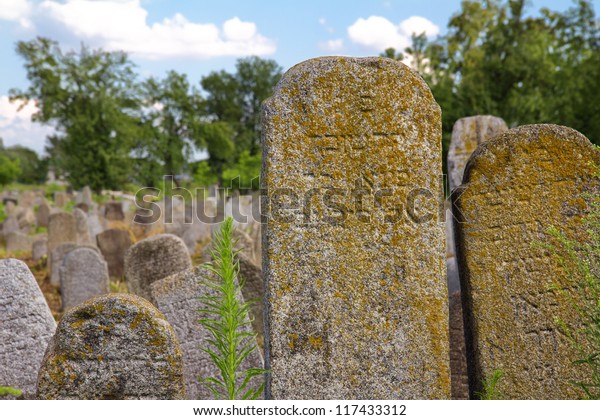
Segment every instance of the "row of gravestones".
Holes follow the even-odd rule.
[[[263,235],[263,269],[265,285],[265,360],[268,371],[265,397],[279,399],[365,399],[449,398],[451,390],[444,208],[442,201],[440,111],[425,83],[412,70],[394,61],[383,59],[322,58],[302,63],[288,71],[263,109],[263,209],[266,213]],[[553,322],[557,317],[575,329],[580,323],[570,302],[579,297],[559,265],[548,252],[532,246],[533,242],[547,240],[545,229],[554,224],[572,237],[585,238],[581,218],[589,208],[587,194],[600,194],[600,182],[587,162],[600,163],[600,154],[579,132],[554,125],[533,125],[506,131],[482,144],[469,159],[461,183],[452,194],[457,263],[462,305],[451,299],[450,308],[463,307],[470,394],[480,390],[482,382],[498,369],[505,374],[497,389],[507,398],[574,398],[580,395],[569,383],[582,380],[588,372],[571,362],[579,356]],[[132,290],[152,299],[165,314],[187,305],[166,295],[187,290],[183,283],[196,275],[191,271],[170,282],[155,279],[150,285],[131,277]],[[112,346],[94,336],[96,323],[76,333],[69,331],[117,304],[97,304],[91,302],[78,318],[66,318],[64,337],[84,337],[103,351]],[[51,364],[48,379],[59,390],[77,376],[78,362],[72,368]],[[99,369],[106,368],[104,355],[94,350],[71,352],[60,340],[49,347],[87,360]],[[127,378],[111,377],[102,382],[109,396],[126,395]],[[142,273],[162,269],[162,262],[139,266]],[[163,304],[151,295],[155,289],[165,296]],[[98,325],[112,327],[103,317]],[[182,337],[188,327],[176,327]],[[61,352],[56,361],[69,360]],[[89,377],[103,377],[104,370]],[[51,373],[70,372],[66,377]]]
[[[138,296],[123,294],[108,294],[104,288],[98,290],[97,285],[107,286],[106,265],[97,251],[87,248],[77,248],[67,254],[60,269],[63,306],[75,306],[65,313],[57,328],[35,280],[25,264],[15,259],[0,260],[0,316],[0,343],[0,382],[21,388],[29,399],[37,394],[37,398],[124,398],[209,399],[213,393],[199,384],[198,378],[219,375],[208,355],[200,349],[208,344],[209,333],[197,322],[202,305],[197,297],[213,292],[201,282],[213,274],[204,268],[193,268],[184,242],[172,234],[162,234],[143,240],[132,246],[125,254],[126,279],[130,290]],[[262,367],[262,356],[257,347],[244,363],[243,368]],[[260,269],[254,267],[254,278],[260,278]],[[252,385],[259,385],[256,378]]]
[[[461,341],[461,308],[464,312],[466,359],[470,396],[481,390],[483,382],[497,370],[504,374],[496,389],[507,399],[571,399],[584,396],[574,384],[592,376],[591,367],[573,363],[581,355],[554,321],[560,318],[573,332],[583,325],[573,305],[583,299],[555,257],[534,243],[550,241],[547,228],[554,225],[571,238],[586,239],[582,218],[590,211],[590,195],[600,196],[600,180],[590,162],[600,166],[600,154],[583,135],[569,128],[552,125],[531,125],[505,131],[504,123],[491,117],[460,120],[454,130],[470,135],[451,146],[448,165],[453,189],[451,217],[455,218],[456,256],[445,247],[440,110],[427,86],[415,72],[397,62],[381,58],[356,59],[339,57],[310,60],[289,69],[263,107],[263,209],[267,209],[263,231],[263,274],[265,278],[265,325],[266,397],[277,399],[363,399],[448,398],[451,394],[450,356],[460,365],[460,356],[449,352],[449,336]],[[472,143],[493,135],[469,157]],[[446,267],[455,269],[452,284],[446,285]],[[449,317],[448,286],[452,289]],[[463,175],[458,169],[468,159]]]

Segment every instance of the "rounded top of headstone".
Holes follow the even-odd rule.
[[[26,282],[28,285],[33,278],[35,285],[35,280],[28,266],[22,260],[11,258],[0,259],[0,282],[4,288],[11,282],[17,281],[20,283]]]
[[[38,380],[38,397],[42,399],[184,399],[185,395],[180,347],[173,329],[158,309],[141,297],[129,294],[112,293],[90,299],[68,311],[59,322],[55,335],[46,352]]]
[[[263,111],[268,117],[272,114],[280,118],[289,117],[302,123],[309,122],[309,126],[304,128],[310,134],[329,131],[352,132],[361,131],[361,127],[398,127],[406,124],[406,118],[410,118],[417,127],[439,128],[440,107],[434,99],[429,87],[418,73],[399,61],[381,57],[318,57],[299,63],[286,72],[274,89],[273,95],[263,102]],[[440,137],[432,133],[425,138],[432,143],[439,143]]]
[[[493,182],[499,177],[514,176],[529,167],[528,163],[535,162],[537,166],[550,170],[560,172],[570,171],[576,167],[580,170],[585,170],[586,164],[590,159],[600,164],[600,153],[584,135],[569,127],[551,124],[532,124],[511,129],[478,146],[466,165],[463,178],[463,184],[485,177],[486,182]],[[594,171],[590,165],[586,170]]]

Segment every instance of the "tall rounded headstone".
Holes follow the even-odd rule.
[[[184,271],[192,267],[191,259],[185,243],[181,239],[174,235],[170,234],[161,234],[143,240],[133,245],[127,252],[125,256],[125,275],[129,289],[129,291],[150,300],[152,299],[150,285],[155,281],[179,272]]]
[[[51,338],[56,326],[54,319],[41,291],[34,277],[25,263],[15,259],[2,259],[0,263],[0,385],[18,388],[23,391],[25,398],[34,398],[38,371],[47,345]]]
[[[442,214],[441,124],[440,109],[420,75],[398,61],[378,57],[366,58],[324,57],[303,62],[290,69],[275,88],[274,95],[263,104],[262,123],[263,161],[261,183],[266,193],[261,209],[266,214],[263,229],[263,272],[266,290],[265,357],[267,370],[266,399],[433,399],[450,397],[448,330],[448,298],[446,289],[444,224]]]
[[[56,332],[47,348],[39,374],[37,391],[39,399],[114,399],[123,400],[146,399],[185,399],[185,394],[180,347],[173,329],[158,310],[143,298],[127,294],[109,294],[89,300],[65,313],[58,325]]]
[[[75,220],[73,215],[65,212],[59,212],[50,215],[48,227],[48,253],[51,254],[54,249],[59,245],[70,242],[75,243],[77,239]]]
[[[571,240],[586,241],[586,227],[581,218],[589,211],[589,194],[600,196],[600,180],[590,162],[600,165],[600,154],[584,136],[570,128],[554,125],[527,125],[508,131],[481,145],[471,157],[467,165],[462,185],[453,192],[454,213],[458,220],[456,224],[457,246],[464,314],[470,391],[472,396],[482,389],[482,383],[499,370],[504,374],[495,389],[506,399],[565,399],[582,397],[581,389],[571,384],[583,380],[591,373],[586,365],[573,363],[582,356],[567,338],[557,323],[558,318],[573,332],[581,326],[581,318],[573,304],[583,304],[576,284],[561,266],[560,258],[568,260],[568,252],[557,247],[558,257],[535,243],[549,243],[552,237],[546,230],[554,225]],[[582,350],[591,352],[582,341]]]
[[[65,256],[60,268],[60,277],[62,309],[67,310],[79,304],[92,297],[109,293],[109,279],[107,265],[101,255],[96,251],[89,248],[78,248],[71,251]]]

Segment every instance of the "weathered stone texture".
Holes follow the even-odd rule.
[[[147,301],[134,295],[122,294],[109,294],[89,300],[67,312],[61,320],[45,354],[39,375],[37,392],[39,399],[185,399],[185,391],[180,348],[174,331],[159,311]]]
[[[125,275],[129,289],[129,291],[150,300],[152,299],[151,295],[150,286],[153,282],[179,272],[184,271],[192,267],[191,259],[185,243],[181,239],[174,235],[170,234],[161,234],[143,240],[133,245],[127,252],[125,256]]]
[[[96,241],[91,239],[89,229],[86,213],[80,208],[76,208],[73,210],[73,214],[75,222],[77,241],[78,244],[85,245],[95,245]]]
[[[479,145],[508,129],[504,120],[498,117],[490,116],[473,116],[462,118],[457,120],[453,127],[452,135],[447,157],[448,177],[451,191],[461,184],[465,167],[469,158]]]
[[[572,302],[580,299],[571,279],[565,274],[556,257],[540,247],[534,246],[535,242],[547,243],[551,240],[546,228],[554,224],[571,239],[585,241],[585,228],[581,218],[586,212],[586,193],[600,194],[600,180],[594,176],[590,161],[600,164],[600,154],[584,136],[572,129],[554,125],[530,125],[513,129],[480,146],[467,163],[463,184],[453,193],[454,211],[460,223],[456,223],[457,247],[466,322],[467,353],[469,366],[469,384],[471,393],[481,390],[481,382],[499,368],[504,374],[496,389],[507,399],[564,399],[582,397],[581,392],[569,382],[580,380],[587,374],[586,366],[572,364],[580,356],[557,327],[556,319],[562,319],[571,329],[579,326]]]
[[[104,215],[107,220],[116,221],[124,221],[125,217],[123,210],[123,204],[120,202],[109,202],[105,204],[105,215]]]
[[[48,227],[49,219],[51,211],[51,207],[49,205],[46,201],[47,200],[43,200],[43,201],[39,206],[37,210],[36,215],[37,225],[40,227]]]
[[[197,297],[211,295],[215,292],[203,283],[206,279],[215,280],[213,274],[205,268],[199,267],[194,269],[190,269],[156,281],[151,286],[152,297],[158,308],[175,330],[182,350],[187,395],[187,399],[214,399],[211,391],[199,382],[198,377],[213,377],[221,379],[220,373],[210,358],[208,354],[200,349],[208,346],[208,340],[213,336],[197,321],[204,315],[199,313],[198,309],[209,309]],[[254,349],[239,369],[262,368],[263,362],[259,349]],[[264,379],[261,375],[253,380],[252,387],[257,388]],[[244,331],[250,332],[251,328],[248,324]]]
[[[65,212],[50,214],[48,228],[48,252],[51,254],[56,247],[61,244],[70,242],[75,243],[77,239],[75,220],[73,215]]]
[[[131,235],[127,231],[115,229],[108,229],[96,235],[97,242],[98,246],[108,265],[109,273],[111,277],[121,278],[124,273],[124,258],[126,252],[132,244]]]
[[[444,224],[441,219],[441,131],[440,110],[426,84],[415,72],[397,61],[381,58],[324,57],[303,62],[287,72],[263,106],[263,162],[261,184],[268,191],[261,208],[268,214],[263,231],[263,272],[266,290],[265,360],[270,373],[265,397],[276,399],[430,399],[450,397],[448,329],[448,298],[446,289]]]
[[[469,394],[466,355],[461,297],[460,291],[450,292],[449,301],[449,326],[450,348],[451,389],[452,399],[456,400],[469,399]]]
[[[56,325],[50,310],[34,277],[24,262],[14,259],[2,259],[0,263],[0,385],[11,386],[22,390],[26,398],[34,398],[37,376],[46,347],[54,332]]]
[[[6,247],[7,252],[24,251],[30,251],[32,247],[33,241],[34,238],[20,232],[11,232],[5,235]]]
[[[245,301],[249,301],[253,302],[251,308],[251,314],[253,318],[252,323],[254,330],[257,334],[257,341],[260,347],[264,349],[264,286],[261,268],[252,263],[243,253],[237,253],[240,271],[239,274],[243,279],[245,283],[242,289],[242,293],[244,297]]]
[[[109,292],[109,279],[107,265],[100,254],[95,250],[88,248],[78,248],[71,251],[65,256],[60,268],[60,278],[62,309],[67,310],[82,303],[86,300],[99,295],[106,294]]]
[[[32,259],[36,262],[40,261],[44,256],[47,256],[47,237],[46,237],[35,240],[32,245]]]

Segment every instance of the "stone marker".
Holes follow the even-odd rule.
[[[28,236],[20,232],[11,232],[5,235],[6,247],[7,252],[24,251],[31,251],[33,242],[33,237]]]
[[[40,227],[48,227],[49,219],[51,211],[50,205],[46,202],[45,198],[42,203],[39,206],[37,210],[36,215],[37,225]]]
[[[59,208],[63,208],[66,204],[68,200],[68,196],[66,192],[56,191],[58,192],[54,192],[54,201],[55,205]]]
[[[88,248],[77,248],[68,253],[60,266],[60,278],[62,305],[63,311],[75,306],[92,297],[109,293],[109,280],[107,264],[98,252]]]
[[[181,346],[183,356],[184,374],[188,399],[214,399],[212,392],[199,382],[198,377],[213,377],[221,379],[219,372],[210,358],[211,357],[200,349],[208,346],[207,340],[212,339],[211,335],[198,321],[203,315],[198,313],[198,309],[208,309],[197,297],[211,295],[215,292],[202,283],[206,278],[214,279],[212,273],[205,268],[199,267],[181,272],[156,281],[151,286],[151,294],[158,308],[174,328]],[[239,369],[243,370],[253,367],[262,369],[263,363],[259,349],[254,349]],[[261,375],[251,384],[256,389],[264,379]],[[247,325],[245,331],[250,332],[252,328]]]
[[[450,397],[448,326],[448,299],[446,287],[444,230],[441,193],[441,133],[440,110],[426,84],[417,73],[397,61],[383,58],[324,57],[303,62],[289,70],[276,87],[274,95],[263,104],[262,129],[263,162],[261,182],[267,193],[261,206],[266,220],[263,230],[263,272],[266,290],[265,359],[269,370],[265,398],[282,399],[433,399]]]
[[[47,256],[47,238],[41,238],[36,240],[35,240],[32,245],[32,259],[36,262],[40,261],[44,256]]]
[[[461,303],[461,295],[460,291],[449,292],[449,326],[450,348],[451,387],[452,400],[458,400],[469,399],[469,392],[467,370],[465,340],[464,336],[463,317]]]
[[[56,286],[60,284],[60,267],[61,267],[65,257],[72,251],[78,248],[83,248],[90,249],[100,255],[100,251],[96,247],[88,245],[81,245],[72,242],[68,242],[60,245],[57,247],[50,253],[49,258],[51,268],[50,269],[50,283]]]
[[[56,247],[61,244],[70,242],[75,243],[77,239],[76,229],[74,216],[71,214],[63,212],[50,214],[48,228],[48,252],[51,254]]]
[[[586,366],[572,363],[581,356],[568,341],[557,326],[555,319],[562,319],[572,331],[579,326],[572,301],[577,302],[580,298],[572,282],[560,265],[557,258],[534,243],[549,243],[550,237],[546,229],[553,224],[569,238],[584,239],[586,228],[580,220],[586,212],[586,194],[600,195],[600,181],[588,161],[600,166],[600,154],[584,136],[572,129],[554,125],[529,125],[510,130],[480,146],[470,159],[465,171],[464,182],[453,194],[454,213],[458,218],[456,225],[457,247],[466,331],[467,359],[469,366],[469,383],[471,395],[481,389],[482,380],[490,377],[495,369],[503,372],[502,380],[497,383],[497,389],[506,399],[565,399],[582,397],[581,391],[570,383],[591,376]],[[560,290],[551,290],[555,286]]]
[[[176,273],[187,270],[192,267],[191,259],[184,242],[179,238],[171,234],[161,234],[143,240],[135,244],[126,252],[125,259],[125,276],[130,292],[151,300],[151,294],[150,285],[155,281]]]
[[[4,237],[7,237],[9,233],[18,232],[19,230],[19,224],[16,216],[12,215],[7,217],[6,218],[3,223],[2,228],[2,232]]]
[[[47,348],[39,375],[37,392],[39,399],[185,399],[185,394],[180,347],[173,329],[158,310],[148,302],[136,296],[127,294],[109,294],[91,299],[67,312],[60,321],[55,334]]]
[[[28,208],[33,207],[35,200],[36,196],[34,192],[32,191],[23,191],[20,195],[19,199],[19,203],[21,207]]]
[[[87,215],[83,210],[79,208],[75,208],[73,211],[73,215],[75,220],[77,243],[83,245],[95,245],[96,242],[91,240],[87,219]]]
[[[0,384],[4,386],[11,386],[22,390],[25,398],[34,399],[37,376],[46,347],[52,336],[56,325],[50,310],[34,277],[24,262],[14,259],[2,259],[0,263]]]
[[[507,130],[508,128],[504,120],[498,117],[490,116],[477,116],[461,118],[454,124],[447,158],[448,176],[451,191],[461,184],[465,166],[470,156],[480,144]]]
[[[82,204],[86,205],[89,210],[93,207],[93,201],[92,194],[91,190],[89,186],[85,186],[82,190],[81,197],[81,204]]]
[[[116,278],[121,278],[124,273],[124,257],[127,250],[132,245],[132,240],[129,232],[116,229],[109,229],[104,231],[96,236],[98,247],[108,265],[109,275]]]
[[[121,202],[109,202],[105,204],[105,218],[108,220],[119,221],[123,221],[125,217],[123,210],[123,206]]]

